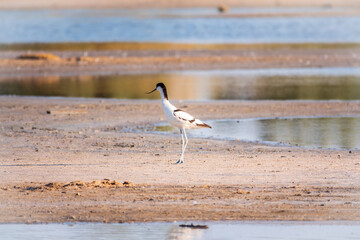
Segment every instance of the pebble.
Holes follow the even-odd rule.
[[[230,9],[225,5],[219,5],[221,6],[217,6],[219,7],[217,8],[220,13],[224,13],[228,11]]]

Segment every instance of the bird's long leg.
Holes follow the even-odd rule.
[[[181,160],[182,160],[181,163],[185,162],[184,161],[184,156],[185,150],[187,146],[188,142],[188,140],[185,129],[183,127],[182,132],[183,130],[184,141],[185,139],[184,144],[184,146],[182,151]]]
[[[180,159],[177,161],[177,165],[178,164],[183,162],[183,158],[184,144],[185,143],[184,140],[183,131],[184,130],[180,129],[181,138],[182,152]]]

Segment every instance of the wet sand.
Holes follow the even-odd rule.
[[[149,221],[216,220],[360,220],[359,206],[360,202],[360,151],[313,149],[267,145],[237,141],[224,141],[205,139],[190,139],[183,165],[174,165],[180,154],[180,137],[176,135],[155,134],[151,132],[155,123],[165,121],[159,101],[141,100],[118,100],[59,98],[13,97],[1,96],[0,100],[1,142],[0,160],[1,164],[0,185],[0,222],[61,222],[84,221],[117,222]],[[174,102],[179,107],[203,119],[278,116],[336,116],[351,115],[360,116],[360,101],[227,101],[195,102]]]

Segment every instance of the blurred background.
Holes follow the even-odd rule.
[[[113,0],[101,1],[41,1],[16,1],[4,0],[0,4],[0,94],[6,95],[85,97],[131,99],[154,98],[159,96],[143,94],[161,81],[168,85],[170,99],[209,100],[228,99],[255,100],[259,99],[276,100],[298,99],[303,100],[355,100],[360,99],[360,44],[360,1],[321,0],[315,1],[268,1],[264,0],[248,1],[215,1],[211,0],[193,1],[160,1],[150,0],[120,1]]]

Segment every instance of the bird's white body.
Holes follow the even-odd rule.
[[[189,114],[177,108],[173,105],[166,99],[162,96],[162,102],[163,110],[168,122],[173,126],[182,129],[182,128],[189,129],[202,128],[204,123],[200,120],[195,118]]]
[[[195,118],[189,114],[177,108],[168,101],[165,84],[159,83],[156,88],[152,92],[156,90],[160,92],[161,96],[161,100],[164,113],[168,121],[171,125],[180,129],[182,140],[182,153],[180,159],[177,163],[184,163],[184,154],[188,141],[186,134],[185,129],[204,128],[211,128],[210,126],[204,123],[200,120]]]
[[[173,115],[174,110],[176,110],[176,107],[171,104],[168,100],[164,99],[163,101],[162,99],[163,110],[167,120],[171,125],[176,127],[181,128],[183,127],[183,123],[178,119],[176,119]]]

